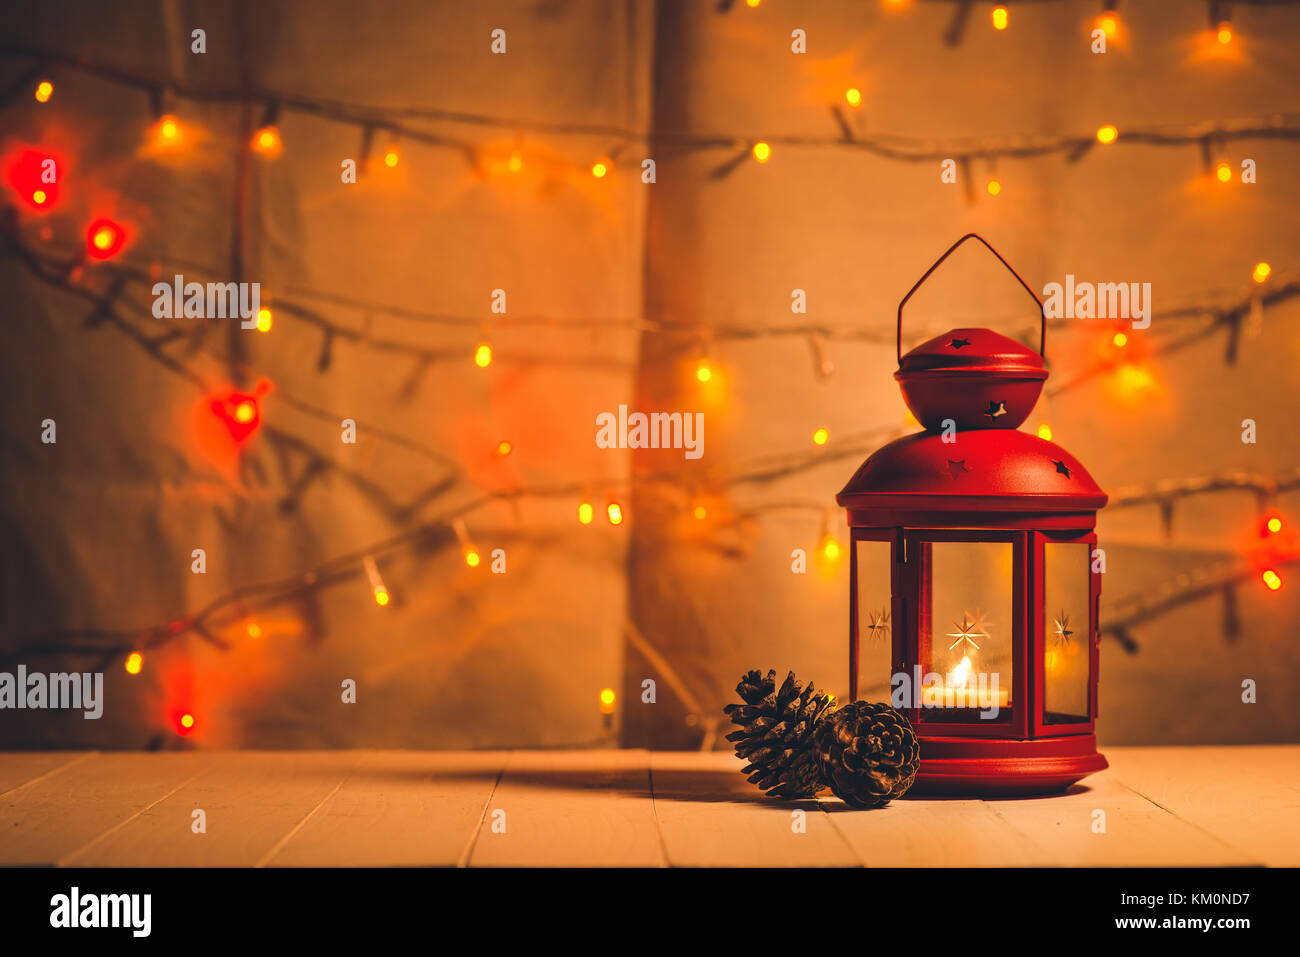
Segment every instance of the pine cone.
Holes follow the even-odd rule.
[[[834,712],[819,725],[816,741],[820,776],[836,795],[854,808],[880,807],[905,793],[914,782],[919,766],[919,741],[908,720],[888,704],[855,701]]]
[[[742,771],[749,780],[771,796],[787,798],[809,797],[824,787],[819,775],[815,734],[834,700],[833,695],[815,690],[812,681],[801,689],[792,671],[777,690],[774,669],[765,676],[752,669],[735,688],[745,703],[728,705],[723,710],[740,729],[725,736],[734,743],[737,756],[750,762]]]

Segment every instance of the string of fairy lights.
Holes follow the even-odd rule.
[[[724,502],[723,491],[748,484],[764,485],[838,460],[859,458],[904,431],[898,427],[832,440],[824,425],[810,431],[811,447],[750,462],[682,493],[678,471],[481,493],[429,517],[425,511],[459,486],[465,472],[451,456],[401,433],[370,427],[367,434],[437,462],[444,473],[412,500],[399,503],[377,482],[279,424],[263,421],[263,399],[272,389],[251,364],[208,345],[206,330],[152,332],[129,319],[133,287],[149,287],[163,275],[161,265],[131,259],[132,227],[104,216],[86,224],[84,248],[69,248],[44,231],[31,243],[12,209],[0,228],[0,255],[18,260],[40,281],[91,303],[88,325],[107,324],[204,394],[237,445],[257,434],[303,463],[285,498],[300,496],[321,474],[338,473],[381,505],[402,530],[300,573],[232,590],[193,612],[143,629],[52,629],[12,652],[16,655],[84,654],[141,674],[147,653],[191,635],[222,649],[238,636],[258,637],[258,614],[325,588],[362,578],[378,607],[394,601],[380,566],[403,549],[458,546],[468,568],[479,568],[485,557],[466,527],[466,518],[492,503],[531,497],[577,501],[577,523],[623,525],[629,489],[656,489],[666,512],[688,514],[706,535],[764,513],[792,510],[821,516],[817,559],[834,566],[845,551],[833,532],[834,512],[822,503],[780,500],[741,506]],[[259,113],[242,151],[270,163],[286,150],[280,119],[289,112],[359,129],[361,164],[389,170],[402,163],[404,144],[454,151],[484,177],[517,175],[531,165],[605,181],[621,168],[638,169],[629,148],[642,145],[654,153],[720,153],[724,158],[712,174],[725,177],[749,161],[764,167],[785,149],[848,150],[902,163],[957,162],[973,202],[976,164],[986,167],[983,193],[997,198],[1006,186],[996,162],[1058,156],[1075,163],[1094,151],[1134,145],[1197,149],[1206,178],[1226,188],[1236,179],[1232,143],[1263,140],[1300,141],[1300,115],[1280,114],[1180,125],[1120,127],[1110,122],[1087,134],[977,137],[944,142],[866,131],[857,119],[866,102],[860,87],[848,86],[840,100],[826,104],[836,132],[824,136],[643,131],[610,124],[552,122],[425,107],[384,108],[245,85],[222,89],[200,88],[67,53],[19,44],[2,44],[0,59],[25,63],[18,78],[0,93],[0,108],[25,95],[41,106],[56,102],[56,80],[73,72],[144,93],[153,119],[146,135],[155,150],[184,149],[192,140],[191,120],[183,118],[185,103],[236,105]],[[714,342],[788,338],[804,340],[817,378],[833,374],[828,342],[893,344],[893,332],[862,324],[821,322],[692,324],[627,317],[499,316],[491,320],[373,302],[314,289],[288,286],[259,310],[255,329],[269,334],[280,316],[314,327],[322,334],[317,371],[326,372],[339,342],[410,358],[418,375],[435,363],[470,361],[481,370],[499,361],[608,364],[608,356],[499,355],[488,331],[532,326],[679,336],[701,345],[692,375],[706,385],[718,371],[707,350]],[[1132,628],[1185,603],[1222,592],[1227,634],[1236,634],[1236,588],[1256,576],[1272,591],[1281,588],[1280,567],[1300,557],[1275,500],[1300,486],[1300,473],[1274,478],[1228,473],[1115,492],[1110,508],[1155,506],[1168,536],[1176,504],[1195,496],[1243,489],[1256,495],[1261,541],[1245,562],[1222,563],[1113,603],[1102,629],[1133,651]],[[1266,309],[1300,296],[1300,279],[1260,261],[1237,293],[1161,310],[1134,359],[1134,333],[1125,322],[1068,320],[1073,330],[1097,329],[1108,339],[1109,354],[1048,388],[1049,397],[1108,373],[1133,390],[1151,383],[1147,360],[1223,333],[1226,363],[1235,362],[1241,333],[1256,330]],[[38,146],[24,149],[11,166],[7,180],[21,207],[45,215],[59,204],[61,183],[46,174],[55,157]],[[377,315],[475,334],[473,343],[436,346],[373,334],[368,318]],[[523,146],[526,134],[602,142],[603,148],[564,164]],[[230,361],[232,375],[258,383],[249,389],[213,383],[184,358],[200,352]],[[1237,41],[1227,4],[1210,3],[1208,41],[1227,49]],[[337,423],[343,416],[277,388],[274,401],[318,420]],[[1093,26],[1111,40],[1124,28],[1115,2],[1106,2]],[[448,129],[512,132],[514,146],[485,145]],[[961,41],[973,3],[939,0],[956,4],[946,43]],[[993,5],[989,24],[998,32],[1012,25],[1008,5]],[[221,270],[171,257],[170,263],[205,276],[220,276]],[[336,320],[339,309],[367,317],[362,326]],[[509,456],[514,444],[502,437],[493,454]],[[603,689],[601,710],[612,712],[613,690]],[[1037,433],[1050,439],[1051,427],[1043,421]],[[740,5],[722,0],[723,13]]]

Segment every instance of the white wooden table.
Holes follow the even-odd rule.
[[[764,798],[737,773],[740,764],[729,754],[619,751],[416,752],[412,751],[108,753],[26,752],[0,754],[0,865],[115,866],[510,866],[731,866],[1300,865],[1300,746],[1104,749],[1112,767],[1059,796],[1033,799],[904,799],[878,811],[851,811],[827,792],[815,799],[785,804]],[[207,833],[193,833],[194,810],[203,810]]]

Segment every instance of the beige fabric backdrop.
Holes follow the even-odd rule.
[[[601,123],[653,133],[651,145],[628,145],[604,182],[585,168],[617,145],[608,137],[455,125],[435,128],[474,141],[491,168],[479,174],[458,153],[404,142],[398,169],[341,186],[339,160],[359,154],[358,130],[290,112],[280,118],[284,156],[252,165],[244,275],[269,291],[307,290],[484,320],[483,330],[447,328],[335,305],[321,308],[333,322],[457,354],[424,370],[369,343],[335,342],[330,369],[319,371],[320,331],[281,312],[271,334],[248,342],[248,366],[275,382],[266,417],[384,489],[387,503],[336,472],[311,483],[287,513],[278,506],[293,480],[262,435],[244,475],[221,473],[197,454],[186,428],[199,394],[110,328],[84,326],[86,302],[35,283],[11,258],[0,262],[13,336],[3,352],[4,446],[3,642],[13,648],[46,628],[143,627],[179,616],[231,588],[292,574],[495,489],[578,484],[598,507],[631,469],[678,472],[680,485],[639,484],[622,528],[575,523],[578,493],[495,504],[465,518],[477,545],[508,550],[508,574],[466,568],[449,534],[380,564],[395,604],[380,611],[358,577],[261,617],[270,634],[221,653],[192,638],[155,656],[135,680],[109,664],[106,718],[9,714],[0,725],[2,746],[174,743],[167,719],[177,706],[196,710],[201,746],[557,746],[610,740],[596,703],[602,686],[620,690],[615,726],[625,744],[698,747],[744,668],[789,667],[841,693],[846,689],[847,562],[832,576],[790,574],[790,549],[816,547],[825,508],[858,462],[839,453],[873,430],[903,428],[891,344],[830,343],[834,374],[819,381],[802,337],[745,341],[511,325],[510,317],[646,319],[702,325],[789,325],[791,289],[807,290],[810,320],[890,331],[898,298],[952,238],[979,230],[1037,287],[1070,274],[1096,281],[1151,281],[1160,306],[1243,294],[1256,260],[1289,269],[1300,249],[1296,144],[1266,140],[1229,147],[1260,164],[1257,186],[1207,189],[1198,150],[1118,146],[1070,164],[1058,157],[999,162],[1000,197],[940,184],[937,166],[894,164],[854,150],[792,147],[713,177],[727,153],[685,154],[670,147],[671,132],[834,135],[828,107],[851,83],[864,90],[858,130],[936,139],[1209,121],[1284,111],[1298,102],[1300,10],[1237,8],[1239,59],[1204,62],[1192,40],[1205,21],[1203,4],[1124,4],[1129,46],[1095,57],[1083,41],[1094,4],[1065,2],[1013,7],[1011,30],[996,35],[977,10],[959,47],[943,45],[951,4],[775,3],[720,13],[712,3],[552,3],[46,4],[14,12],[13,37],[201,87],[236,84],[241,51],[256,85],[375,106],[429,106],[539,121]],[[1241,468],[1272,475],[1296,467],[1297,306],[1275,308],[1229,369],[1220,337],[1155,364],[1160,394],[1128,407],[1101,380],[1056,398],[1039,415],[1107,488]],[[49,107],[8,106],[4,144],[57,140],[69,154],[63,205],[50,219],[54,244],[75,248],[86,218],[113,197],[140,228],[129,261],[229,268],[239,109],[181,101],[176,112],[207,135],[178,161],[139,155],[151,111],[144,95],[65,70]],[[1138,655],[1103,645],[1100,735],[1107,742],[1293,741],[1300,733],[1300,648],[1290,635],[1297,590],[1241,590],[1241,638],[1224,642],[1217,599],[1190,605],[1137,630]],[[1254,526],[1249,496],[1226,494],[1183,506],[1169,542],[1152,512],[1104,514],[1105,603],[1234,554]],[[969,256],[916,301],[916,330],[994,319],[1004,332],[1023,328],[1023,301],[987,260]],[[701,461],[595,449],[594,415],[619,406],[707,413]],[[807,451],[814,427],[831,429],[826,463],[769,483],[726,484],[759,459]],[[376,439],[370,427],[407,435],[455,460],[454,487],[409,513],[400,509],[448,474],[435,458]],[[1054,382],[1094,359],[1095,333],[1051,338]],[[222,336],[190,361],[217,378],[225,372]],[[480,371],[468,359],[481,336],[492,340],[497,361]],[[336,417],[356,418],[362,443],[338,446]],[[720,372],[710,393],[691,377],[702,354]],[[656,184],[642,185],[635,166],[647,151],[658,161]],[[206,56],[185,52],[193,25],[209,31]],[[58,446],[38,445],[38,422],[58,420]],[[189,574],[191,548],[208,549],[208,575]],[[492,57],[487,34],[505,27],[510,53]],[[508,317],[490,316],[491,289],[507,289]],[[1260,681],[1259,704],[1238,703],[1244,677]],[[344,677],[359,681],[357,706],[337,702]],[[1259,445],[1238,441],[1245,416],[1259,421]],[[148,300],[137,288],[129,317],[148,323]],[[624,640],[628,616],[656,655]],[[514,148],[526,159],[517,176],[498,169]],[[815,506],[746,516],[746,509],[777,503]],[[792,29],[807,30],[808,54],[790,53]],[[707,499],[710,519],[692,525],[689,506]],[[489,454],[501,437],[516,445],[504,463]],[[643,679],[657,680],[658,702],[641,704]],[[290,404],[295,397],[331,413],[317,418]]]

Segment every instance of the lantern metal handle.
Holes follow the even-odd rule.
[[[1034,291],[1006,260],[982,237],[974,233],[968,233],[946,250],[921,277],[901,300],[898,309],[897,332],[897,356],[900,366],[902,357],[901,342],[903,308],[910,298],[938,267],[959,247],[968,240],[975,239],[985,246],[1006,268],[1033,299],[1040,314],[1040,356],[1045,356],[1045,342],[1046,320],[1045,312],[1042,302]]]

